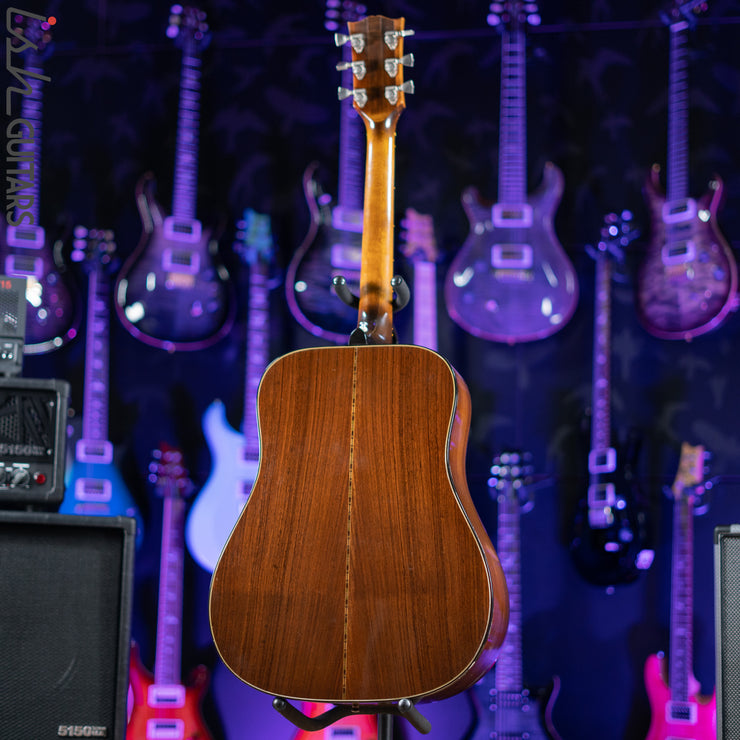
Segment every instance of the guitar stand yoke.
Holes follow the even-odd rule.
[[[393,298],[392,305],[394,311],[399,311],[407,305],[410,299],[410,289],[402,276],[396,275],[391,279],[391,285],[395,292],[395,297]],[[346,280],[342,275],[338,275],[333,278],[332,283],[339,298],[347,305],[353,308],[359,308],[359,297],[354,294],[346,284]]]
[[[412,700],[408,699],[401,699],[397,704],[380,706],[338,705],[315,717],[310,717],[298,709],[285,699],[280,697],[275,697],[272,703],[274,708],[287,719],[300,729],[310,732],[318,731],[324,729],[342,718],[356,714],[378,714],[378,740],[393,740],[392,715],[399,715],[405,718],[417,730],[423,734],[428,734],[431,730],[431,722],[417,710]]]

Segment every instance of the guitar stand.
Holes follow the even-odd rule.
[[[396,275],[391,279],[391,285],[395,293],[392,303],[392,307],[394,311],[398,311],[405,307],[408,303],[410,298],[410,290],[403,277]],[[359,297],[352,293],[346,284],[346,280],[342,275],[338,275],[333,278],[332,283],[339,298],[347,305],[353,308],[359,308]]]
[[[420,713],[410,699],[401,699],[396,705],[369,706],[349,705],[336,705],[325,712],[315,717],[310,717],[281,697],[274,697],[272,704],[275,709],[298,728],[310,732],[319,731],[345,717],[357,714],[378,714],[378,740],[393,740],[392,715],[399,715],[403,717],[417,730],[423,734],[428,734],[431,730],[431,722]]]

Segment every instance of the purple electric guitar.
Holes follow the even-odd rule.
[[[303,185],[311,219],[309,231],[289,263],[286,275],[286,295],[289,308],[295,319],[313,335],[338,344],[345,344],[357,323],[357,309],[347,305],[336,295],[332,282],[334,277],[342,276],[356,295],[359,280],[362,233],[365,166],[365,137],[363,124],[349,97],[340,103],[340,137],[337,202],[333,206],[331,196],[323,192],[315,176],[318,165],[314,162],[304,172]],[[365,14],[365,6],[351,1],[342,3],[341,10],[333,0],[327,0],[326,28],[334,31],[347,22],[356,21]],[[351,45],[344,45],[343,62],[338,66],[342,73],[342,87],[352,89]]]
[[[246,346],[246,373],[244,393],[244,410],[241,434],[229,424],[223,402],[217,399],[209,405],[203,417],[203,428],[213,461],[211,474],[196,497],[188,516],[185,536],[189,552],[203,568],[212,572],[231,531],[251,491],[257,472],[259,457],[259,436],[256,405],[259,383],[268,363],[269,353],[269,308],[270,270],[273,259],[273,244],[269,217],[247,208],[240,229],[241,242],[234,247],[249,268],[248,332]]]
[[[534,14],[534,4],[520,0],[508,0],[501,15],[489,14],[489,22],[503,28],[498,187],[498,202],[483,201],[475,188],[466,189],[461,201],[471,223],[469,236],[451,263],[445,282],[445,297],[450,317],[469,333],[488,340],[511,344],[542,339],[560,330],[571,318],[578,301],[577,276],[554,231],[553,217],[565,186],[562,173],[552,162],[546,165],[541,187],[528,197],[526,157],[525,23],[539,23],[539,16]]]
[[[201,73],[201,52],[207,38],[206,14],[194,8],[174,6],[167,34],[182,47],[182,59],[172,215],[167,215],[153,197],[153,175],[146,174],[137,186],[136,199],[143,226],[143,234],[140,243],[123,265],[116,284],[115,303],[118,316],[129,333],[144,343],[169,351],[198,350],[212,345],[228,333],[235,318],[235,295],[228,272],[219,259],[217,242],[196,217],[200,77]]]
[[[9,98],[12,104],[20,98],[19,116],[8,127],[6,174],[8,189],[12,194],[5,228],[0,228],[0,271],[7,276],[26,278],[26,330],[24,351],[27,355],[45,353],[58,349],[77,335],[80,321],[80,310],[77,297],[69,283],[69,272],[62,256],[64,243],[61,235],[53,239],[40,224],[40,199],[43,85],[50,79],[43,75],[43,61],[50,51],[51,31],[50,22],[23,15],[14,19],[14,33],[23,38],[13,37],[14,47],[28,43],[27,49],[16,53],[25,61],[19,73],[22,80],[14,89],[19,96]]]
[[[494,460],[489,481],[489,490],[498,507],[496,547],[507,582],[510,604],[509,627],[497,662],[494,668],[470,690],[477,714],[477,724],[465,740],[488,740],[492,738],[527,738],[531,740],[561,740],[553,724],[552,712],[560,687],[560,677],[553,677],[551,690],[547,696],[535,694],[523,685],[521,555],[520,518],[522,513],[530,510],[534,504],[532,493],[527,487],[531,476],[531,467],[522,453],[510,451],[503,453]]]
[[[695,11],[706,5],[706,0],[689,0],[675,4],[669,18],[670,42],[668,112],[668,154],[666,192],[661,191],[659,166],[654,164],[644,190],[651,221],[651,237],[638,273],[636,297],[639,319],[648,331],[661,339],[688,340],[718,327],[737,306],[737,268],[734,255],[718,228],[716,217],[723,191],[723,181],[717,176],[710,182],[708,191],[697,200],[689,196],[688,127],[689,104],[688,87],[688,33]]]

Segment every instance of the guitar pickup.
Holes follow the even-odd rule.
[[[106,440],[102,440],[86,439],[84,438],[77,441],[75,448],[75,457],[78,462],[85,463],[91,463],[108,464],[112,462],[113,458],[113,446],[111,442]]]
[[[196,275],[200,270],[200,258],[199,253],[184,249],[174,249],[168,248],[163,251],[162,260],[162,266],[165,271],[169,273],[179,273],[187,275]]]
[[[334,269],[341,270],[345,270],[358,271],[361,263],[361,247],[357,245],[353,245],[338,243],[331,245],[330,258],[331,265]]]
[[[591,484],[588,488],[588,516],[589,524],[594,528],[605,528],[612,525],[614,521],[614,517],[612,508],[616,501],[616,492],[614,484],[609,483],[605,484]]]
[[[492,248],[491,257],[492,266],[497,269],[531,269],[533,262],[533,251],[530,245],[524,244],[494,244]]]
[[[202,227],[201,222],[196,219],[183,219],[170,216],[164,219],[163,226],[163,231],[165,238],[175,241],[194,243],[200,241],[202,233]]]
[[[526,228],[531,227],[533,223],[533,210],[531,205],[527,203],[496,203],[492,209],[492,219],[494,226],[502,228],[515,228],[519,227]]]
[[[147,720],[146,729],[146,740],[184,740],[184,734],[185,728],[183,720],[175,718],[171,719],[165,719],[156,718]]]
[[[697,706],[689,702],[667,701],[666,706],[666,721],[672,723],[678,722],[695,725],[697,721]]]
[[[662,247],[661,256],[663,264],[667,266],[686,263],[694,260],[696,255],[696,248],[693,240],[684,240],[686,241],[671,242],[667,243]]]
[[[347,727],[328,728],[330,740],[361,740],[361,736],[359,728]]]
[[[588,458],[588,469],[590,474],[611,473],[616,470],[616,451],[614,447],[590,450]]]
[[[147,703],[149,707],[154,708],[173,707],[177,708],[185,706],[185,700],[186,694],[184,686],[177,684],[153,684],[148,687],[147,698]],[[156,737],[174,737],[170,735],[159,735]]]
[[[106,479],[92,478],[80,478],[75,481],[74,497],[78,501],[92,503],[106,503],[111,501],[112,497],[112,485],[110,481]]]
[[[363,228],[363,209],[348,208],[340,206],[336,206],[332,211],[332,225],[335,229],[350,231],[356,233],[361,233]]]
[[[5,274],[12,277],[22,277],[24,278],[33,277],[39,280],[44,274],[44,264],[41,258],[28,255],[17,255],[11,254],[6,257],[5,264]]]
[[[37,226],[12,226],[8,225],[6,232],[6,239],[8,247],[32,248],[36,249],[44,246],[45,242],[45,231],[43,227]]]
[[[690,198],[667,201],[662,205],[662,219],[665,224],[670,224],[693,219],[697,213],[696,201]]]

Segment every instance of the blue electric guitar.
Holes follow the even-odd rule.
[[[83,262],[88,274],[88,298],[82,432],[81,438],[76,442],[74,461],[67,474],[65,495],[59,513],[108,516],[126,515],[137,519],[137,546],[142,541],[142,520],[132,496],[114,462],[114,447],[108,439],[109,381],[109,312],[110,291],[109,272],[113,269],[115,246],[111,231],[95,230],[88,231],[78,226],[75,233],[73,260]]]
[[[225,407],[222,401],[216,400],[209,405],[203,417],[204,432],[214,463],[211,473],[192,505],[186,527],[186,542],[191,555],[205,569],[212,572],[229,535],[250,492],[257,472],[259,453],[256,404],[257,390],[268,361],[270,267],[273,255],[270,218],[248,209],[244,213],[240,242],[235,245],[235,250],[249,267],[248,330],[246,352],[246,377],[244,399],[243,433],[234,430],[227,420]]]

